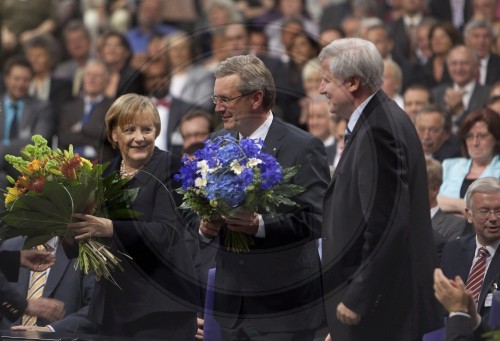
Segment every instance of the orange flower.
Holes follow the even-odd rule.
[[[33,172],[38,172],[40,169],[40,161],[35,159],[36,160],[32,160],[28,165],[28,170],[32,171]]]

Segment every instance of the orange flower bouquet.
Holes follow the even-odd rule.
[[[12,186],[7,188],[5,199],[6,211],[1,215],[0,238],[4,239],[19,236],[27,236],[24,248],[30,248],[46,242],[54,236],[71,239],[73,236],[66,226],[72,221],[74,213],[90,214],[111,219],[137,218],[138,213],[130,209],[130,204],[135,199],[138,189],[122,189],[127,180],[114,173],[104,177],[103,172],[107,165],[94,165],[88,160],[73,152],[72,146],[67,150],[53,150],[47,146],[47,142],[41,135],[36,135],[32,137],[33,145],[27,145],[21,153],[21,157],[9,155],[4,157],[20,174],[17,180],[7,177]],[[103,278],[112,280],[111,272],[116,269],[123,270],[120,259],[113,254],[105,244],[96,237],[79,243],[78,260],[76,265],[87,273],[92,270],[97,280]]]

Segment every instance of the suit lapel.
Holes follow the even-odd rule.
[[[286,133],[282,122],[278,122],[276,118],[273,118],[273,122],[272,122],[264,142],[263,151],[275,157],[282,146],[283,145],[282,140]]]
[[[51,267],[46,283],[43,294],[44,297],[50,297],[57,286],[59,282],[70,263],[70,260],[66,256],[64,250],[60,244],[56,251],[56,255],[57,261],[53,267]]]
[[[496,281],[498,285],[498,282],[500,275],[500,253],[497,249],[497,251],[493,257],[486,273],[478,301],[478,306],[480,311],[484,306],[485,300],[490,288],[495,281]]]

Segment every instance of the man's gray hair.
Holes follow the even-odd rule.
[[[465,202],[468,209],[472,209],[472,198],[475,193],[489,193],[500,192],[500,179],[493,177],[483,177],[485,178],[480,178],[476,180],[469,186],[465,195]]]
[[[269,70],[259,58],[251,55],[240,55],[238,56],[230,57],[219,64],[215,70],[214,76],[217,78],[223,77],[235,74],[239,76],[240,80],[238,87],[238,91],[242,94],[248,94],[259,91],[263,91],[263,105],[265,110],[270,110],[274,105],[276,94],[276,90],[273,76]]]
[[[489,21],[480,19],[476,19],[469,22],[465,27],[464,32],[464,36],[466,37],[471,34],[473,30],[479,28],[486,29],[492,39],[494,37],[494,33],[493,28]]]
[[[344,81],[350,77],[356,76],[360,78],[362,86],[369,88],[373,92],[379,90],[383,83],[383,77],[384,65],[383,60],[379,52],[373,43],[359,38],[346,38],[333,41],[322,50],[319,56],[320,62],[327,58],[329,59],[329,66],[331,74],[340,81]]]

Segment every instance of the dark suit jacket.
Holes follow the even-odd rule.
[[[0,251],[0,312],[9,320],[13,321],[22,316],[27,306],[27,302],[25,296],[19,294],[14,290],[8,282],[11,281],[17,281],[20,267],[20,255],[18,251]]]
[[[72,82],[68,80],[59,78],[51,77],[51,83],[50,88],[49,99],[48,99],[52,106],[55,112],[55,115],[57,115],[63,104],[69,101],[73,98],[72,95]]]
[[[144,94],[143,81],[143,77],[140,71],[128,65],[126,65],[120,72],[120,77],[117,88],[116,94],[116,98],[129,93],[134,93],[142,95]]]
[[[453,278],[458,275],[462,278],[463,282],[466,283],[473,262],[476,245],[475,235],[471,235],[454,240],[448,242],[443,249],[442,261],[441,266],[444,274],[449,278]],[[500,284],[500,253],[496,252],[491,261],[484,279],[478,301],[478,311],[481,316],[485,316],[489,312],[490,308],[488,307],[484,307],[486,297],[493,283]]]
[[[452,22],[452,17],[451,0],[430,0],[428,7],[430,12],[430,16],[435,18],[441,21],[447,21]],[[470,20],[472,13],[472,0],[465,0],[464,11],[463,9],[464,20],[464,24]],[[458,29],[462,30],[462,27]]]
[[[132,188],[140,188],[136,198],[131,207],[142,214],[137,220],[113,220],[114,235],[108,241],[111,249],[116,256],[121,252],[133,258],[121,257],[124,271],[113,272],[114,281],[120,286],[121,290],[108,280],[97,281],[89,310],[89,318],[102,326],[104,333],[112,333],[116,327],[122,324],[134,325],[141,318],[154,313],[191,313],[195,318],[195,308],[201,305],[197,276],[183,240],[185,224],[176,207],[178,203],[173,201],[174,191],[171,178],[180,166],[180,159],[156,148],[150,161],[126,186]],[[121,157],[114,159],[107,171],[118,171],[120,167]]]
[[[439,233],[447,239],[445,240],[451,240],[456,239],[468,234],[472,233],[472,230],[469,230],[469,226],[464,218],[459,217],[453,214],[449,214],[444,212],[439,209],[436,213],[432,218],[432,226],[435,231]]]
[[[433,270],[436,265],[435,254],[428,249],[434,249],[429,210],[425,163],[421,144],[411,121],[395,102],[379,91],[374,96],[363,111],[343,152],[325,196],[323,210],[323,273],[326,313],[333,338],[339,340],[416,340],[426,332],[436,329],[442,322],[437,303],[433,295]],[[336,309],[339,302],[343,302],[347,307],[362,316],[360,324],[352,327],[341,324],[336,317]]]
[[[445,142],[443,144],[436,152],[432,154],[432,157],[442,163],[444,160],[450,158],[461,157],[461,153],[460,146],[459,142],[456,136],[452,134],[451,133],[449,139]]]
[[[476,330],[472,330],[470,318],[464,316],[456,315],[447,320],[446,329],[445,327],[446,335],[445,341],[484,341],[489,339],[481,336],[485,333],[490,330],[490,328],[484,318],[481,323]]]
[[[264,151],[274,156],[283,168],[300,165],[300,169],[292,181],[307,189],[295,199],[299,207],[283,207],[274,215],[263,213],[265,232],[265,238],[252,237],[254,244],[247,253],[234,253],[220,246],[216,258],[215,300],[214,313],[219,323],[227,328],[232,328],[241,318],[251,318],[255,328],[263,333],[272,332],[291,332],[317,329],[324,320],[320,274],[320,265],[317,244],[321,228],[321,204],[319,198],[322,198],[329,176],[329,172],[323,143],[308,133],[281,121],[275,117],[264,142]],[[211,138],[229,133],[226,129],[213,134]],[[220,239],[223,244],[225,228],[222,228]]]
[[[337,150],[337,146],[338,142],[336,139],[335,142],[333,144],[326,147],[326,151],[328,166],[333,165],[334,160],[336,155]]]
[[[56,251],[56,263],[50,270],[42,297],[52,298],[60,300],[65,304],[65,308],[66,314],[64,318],[58,321],[51,323],[47,320],[37,319],[37,326],[44,326],[50,324],[56,332],[69,333],[95,333],[97,326],[87,319],[88,308],[95,280],[92,275],[85,276],[81,270],[74,270],[75,260],[71,260],[67,258],[62,247],[58,247]],[[11,284],[13,289],[22,296],[26,298],[30,277],[30,270],[21,267],[19,274],[19,280]],[[24,238],[19,237],[4,241],[1,247],[2,250],[21,250],[24,243]],[[0,322],[0,329],[10,329],[10,326],[20,324],[20,320],[10,323],[3,318]]]
[[[469,102],[468,106],[460,116],[456,124],[460,124],[469,113],[487,104],[489,97],[489,87],[476,84]],[[444,100],[444,96],[446,89],[452,87],[452,84],[442,84],[432,90],[432,95],[434,99],[437,106],[444,112],[446,112],[446,105]]]
[[[486,78],[485,85],[490,86],[499,81],[500,79],[500,55],[499,55],[492,53],[488,61]]]
[[[22,115],[22,121],[18,128],[17,138],[11,140],[10,144],[6,146],[0,145],[0,155],[13,154],[17,156],[23,147],[32,142],[31,139],[32,135],[39,134],[48,140],[50,145],[51,138],[55,128],[55,118],[51,106],[47,103],[28,97],[24,99],[25,101],[25,106]],[[0,140],[3,139],[3,135],[5,119],[5,112],[3,109],[3,100],[0,103]],[[5,161],[3,157],[0,160],[0,168],[4,168]],[[3,99],[3,95],[0,96]]]
[[[50,104],[33,98],[28,97],[24,99],[25,105],[22,117],[22,122],[18,126],[18,133],[16,138],[11,140],[9,145],[4,145],[0,144],[0,188],[5,188],[8,184],[5,179],[5,175],[9,175],[17,179],[18,173],[10,164],[5,161],[4,156],[8,154],[19,155],[20,151],[28,144],[32,144],[31,137],[36,134],[42,135],[48,141],[49,147],[51,144],[52,136],[55,131],[55,118],[53,110]],[[0,140],[3,139],[5,119],[5,111],[3,107],[3,93],[0,97]]]
[[[72,132],[71,127],[75,124],[81,121],[84,115],[84,101],[81,99],[77,99],[64,105],[60,113],[58,129],[58,147],[65,150],[71,144],[75,147],[88,145],[94,147],[98,153],[98,158],[99,162],[111,161],[118,154],[112,147],[107,138],[105,124],[105,115],[113,102],[110,98],[105,98],[92,110],[88,123],[82,126],[81,132]]]

